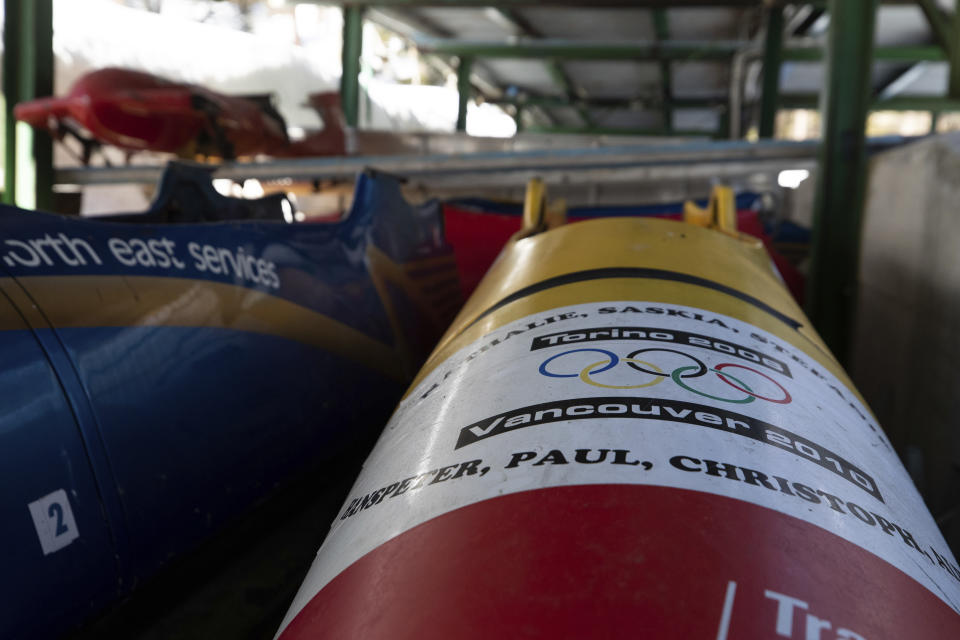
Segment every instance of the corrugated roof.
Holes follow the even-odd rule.
[[[504,94],[484,96],[503,99],[543,98],[527,117],[546,125],[591,124],[597,126],[662,127],[668,118],[674,129],[722,127],[724,105],[730,100],[731,62],[724,60],[631,61],[506,59],[477,58],[474,71]],[[746,110],[758,99],[766,11],[759,2],[756,7],[714,8],[637,8],[581,7],[449,8],[392,6],[388,11],[400,20],[409,19],[412,29],[428,37],[445,37],[467,42],[517,43],[547,39],[585,43],[656,44],[664,40],[706,44],[719,41],[735,41],[756,52],[744,67]],[[946,95],[948,80],[946,62],[911,63],[879,61],[874,64],[873,81],[877,97]],[[935,44],[934,34],[923,12],[915,5],[881,6],[877,14],[876,43],[880,46]],[[811,5],[797,5],[786,10],[786,41],[823,46],[830,17]],[[825,77],[822,62],[786,60],[781,67],[780,93],[786,96],[811,96],[818,93]],[[944,9],[954,6],[953,0],[939,0]],[[688,104],[697,100],[713,101],[713,105]]]
[[[656,38],[650,9],[593,9],[587,8],[546,7],[542,8],[525,8],[516,12],[542,32],[543,37],[574,39],[594,39],[599,34],[603,34],[603,38],[612,41],[622,41],[651,40]]]

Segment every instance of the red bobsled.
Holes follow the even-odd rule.
[[[129,151],[150,151],[172,153],[185,157],[204,155],[229,159],[260,154],[273,156],[340,155],[344,149],[342,122],[335,94],[318,94],[311,96],[311,103],[324,117],[325,129],[297,142],[290,142],[283,118],[273,105],[270,95],[228,96],[197,85],[174,82],[143,72],[117,68],[106,68],[83,75],[74,85],[67,96],[40,99],[15,105],[14,117],[36,128],[48,130],[58,139],[70,133],[84,142],[84,160],[88,162],[91,149],[100,144],[108,144]]]

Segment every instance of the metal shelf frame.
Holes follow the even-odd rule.
[[[471,73],[484,58],[502,57],[542,59],[563,91],[560,98],[550,98],[583,113],[583,127],[544,129],[540,131],[611,134],[619,131],[597,129],[589,116],[590,101],[575,88],[561,66],[563,60],[653,60],[661,63],[661,107],[666,115],[662,128],[627,133],[688,136],[691,132],[673,130],[671,111],[686,105],[671,92],[669,66],[673,60],[732,60],[743,53],[744,42],[687,43],[671,40],[664,9],[681,7],[755,7],[766,12],[760,121],[760,136],[771,137],[777,108],[821,108],[824,136],[816,146],[819,161],[814,258],[809,313],[828,344],[842,357],[845,353],[854,297],[866,163],[865,119],[869,109],[927,109],[933,112],[960,111],[960,18],[942,11],[934,0],[899,0],[882,4],[916,4],[927,18],[935,41],[932,45],[874,46],[873,33],[879,0],[833,0],[809,2],[818,16],[827,13],[831,18],[827,49],[785,41],[783,3],[778,0],[547,0],[499,0],[498,12],[516,27],[518,39],[504,43],[476,43],[431,36],[417,41],[424,53],[458,58],[459,111],[456,128],[465,131],[467,105],[474,95],[484,95]],[[102,183],[156,181],[159,169],[137,167],[52,171],[52,141],[13,120],[11,111],[16,102],[53,94],[52,0],[5,0],[3,91],[5,98],[3,144],[5,190],[2,201],[32,208],[50,208],[53,183]],[[621,156],[603,148],[601,157],[581,156],[602,163],[597,167],[569,162],[570,155],[552,149],[540,156],[512,153],[507,157],[344,158],[223,165],[217,172],[218,177],[269,177],[339,178],[370,166],[407,175],[451,175],[451,171],[505,171],[504,167],[527,170],[552,171],[660,166],[700,163],[707,166],[768,160],[787,149],[808,159],[813,147],[733,146],[725,143],[714,146],[684,146],[668,149],[649,148]],[[655,41],[623,44],[559,41],[545,38],[514,8],[552,6],[649,7],[658,33]],[[363,20],[368,8],[396,9],[419,7],[488,7],[482,0],[340,0],[344,8],[342,100],[347,123],[357,126],[361,87],[359,83]],[[870,96],[869,73],[874,60],[915,63],[950,62],[950,90],[948,96],[929,98]],[[779,67],[785,61],[824,61],[828,80],[820,96],[782,96],[779,87]],[[533,98],[518,98],[511,107],[516,111],[547,109]],[[724,104],[713,101],[709,107],[723,109]],[[696,147],[696,155],[683,156]],[[738,133],[739,123],[729,129]]]

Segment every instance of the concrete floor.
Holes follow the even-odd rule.
[[[74,640],[121,638],[133,640],[208,640],[212,638],[229,638],[239,640],[268,640],[273,637],[332,522],[338,513],[370,447],[369,443],[347,455],[333,468],[306,474],[282,489],[270,499],[234,522],[224,531],[172,565],[136,590],[134,594],[70,636]]]

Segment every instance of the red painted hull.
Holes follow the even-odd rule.
[[[363,638],[719,638],[731,581],[734,585],[726,638],[775,638],[781,605],[788,596],[806,605],[793,605],[789,637],[954,639],[960,637],[960,617],[924,587],[879,557],[817,526],[744,501],[682,489],[624,485],[588,485],[535,490],[490,499],[444,514],[401,534],[362,557],[322,589],[286,628],[280,639]],[[805,630],[819,625],[823,633],[811,636]]]
[[[42,99],[19,104],[14,109],[15,118],[38,128],[53,129],[58,122],[67,122],[81,126],[97,141],[131,151],[145,150],[181,154],[202,153],[222,156],[224,142],[229,143],[233,155],[276,154],[289,145],[283,123],[266,114],[257,102],[243,97],[227,96],[196,85],[171,82],[150,74],[125,69],[107,68],[90,73],[77,80],[66,97]]]

